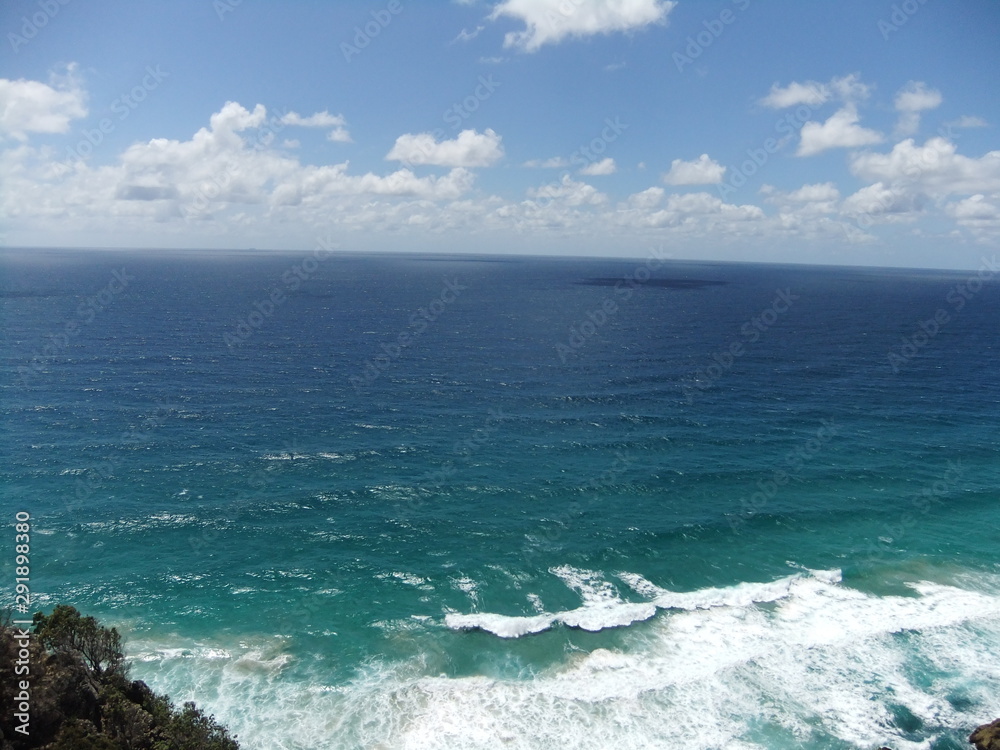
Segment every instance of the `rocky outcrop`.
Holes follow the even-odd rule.
[[[1000,718],[990,723],[979,727],[969,736],[969,742],[975,746],[977,750],[1000,750]]]

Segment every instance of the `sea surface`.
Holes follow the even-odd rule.
[[[2,480],[8,535],[18,510],[32,515],[32,587],[40,610],[67,602],[124,632],[135,679],[213,712],[250,750],[610,748],[760,749],[965,748],[968,731],[1000,714],[1000,268],[988,257],[979,272],[682,262],[637,247],[635,260],[241,252],[4,250],[0,255]]]

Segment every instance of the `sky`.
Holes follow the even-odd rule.
[[[537,254],[691,259],[975,269],[1000,245],[1000,4],[994,0],[938,0],[803,2],[799,0],[343,0],[4,0],[0,25],[0,247],[247,248],[306,251],[320,246],[355,251]]]

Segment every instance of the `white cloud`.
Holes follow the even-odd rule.
[[[524,162],[522,166],[530,168],[564,168],[569,166],[569,161],[562,157],[553,157],[545,160],[531,160]]]
[[[331,115],[327,110],[317,113],[304,117],[294,112],[289,112],[282,116],[280,122],[286,125],[302,127],[327,128],[333,128],[327,135],[328,140],[336,142],[350,143],[352,140],[346,126],[346,119],[341,115]]]
[[[830,87],[833,93],[840,99],[846,103],[856,102],[867,99],[871,92],[871,87],[860,80],[859,75],[857,73],[830,80]]]
[[[958,155],[948,139],[932,139],[922,146],[904,140],[886,153],[855,153],[848,164],[865,186],[843,200],[835,183],[805,184],[786,193],[765,186],[754,204],[730,204],[707,192],[671,194],[659,185],[615,199],[571,174],[509,198],[477,191],[472,167],[502,159],[501,138],[492,131],[467,131],[449,141],[396,142],[400,152],[422,148],[428,176],[395,165],[384,174],[352,171],[349,162],[319,165],[301,163],[289,137],[295,127],[344,128],[342,116],[323,112],[310,115],[271,113],[261,104],[250,108],[229,101],[188,139],[155,138],[135,144],[115,155],[107,145],[99,166],[82,158],[59,162],[71,137],[54,143],[0,143],[0,207],[7,244],[113,244],[127,242],[138,246],[311,246],[319,234],[355,232],[351,244],[379,250],[403,237],[411,247],[438,246],[443,232],[462,242],[474,236],[485,251],[513,245],[548,252],[623,252],[644,242],[667,244],[679,252],[735,259],[759,252],[765,258],[777,247],[841,247],[857,241],[876,246],[880,238],[861,230],[870,224],[912,226],[914,231],[988,243],[1000,240],[1000,151],[973,158]],[[710,184],[726,174],[723,167],[704,155],[688,163],[677,159],[670,170],[686,184]],[[596,173],[617,165],[611,160],[590,166]],[[533,164],[568,167],[566,160],[553,159]],[[875,255],[851,259],[874,263]],[[823,261],[822,250],[807,259]]]
[[[826,214],[833,213],[838,210],[838,205],[840,198],[840,192],[832,182],[806,184],[795,190],[788,192],[782,192],[770,185],[763,185],[759,192],[765,196],[768,203],[778,206],[783,214],[793,213],[800,216]]]
[[[768,95],[759,100],[760,105],[776,109],[781,109],[804,104],[815,108],[835,97],[846,103],[854,102],[868,98],[871,87],[861,82],[857,73],[834,79],[825,84],[810,80],[803,83],[793,82],[783,89],[777,83],[773,84]]]
[[[967,128],[973,128],[988,127],[988,122],[984,119],[977,116],[970,116],[966,115],[945,124],[950,127]]]
[[[257,104],[252,113],[237,102],[227,101],[219,112],[212,114],[209,121],[211,133],[220,138],[227,138],[231,141],[231,136],[248,129],[262,127],[267,117],[266,108],[261,104]],[[195,134],[195,138],[207,132],[204,128]]]
[[[845,216],[857,218],[864,215],[870,221],[878,220],[887,221],[915,218],[909,215],[919,211],[921,202],[918,197],[907,191],[891,187],[880,181],[860,189],[843,200],[841,211]]]
[[[614,158],[608,157],[588,165],[579,170],[579,174],[590,176],[601,176],[613,174],[618,170]]]
[[[637,30],[654,23],[662,23],[677,4],[671,0],[504,0],[495,6],[490,16],[491,21],[506,16],[524,22],[526,30],[506,33],[504,47],[515,47],[533,53],[545,44],[558,43],[569,37],[580,37]]]
[[[773,84],[769,95],[759,100],[760,104],[771,108],[780,109],[803,104],[815,107],[825,103],[830,97],[829,86],[813,81],[808,81],[804,83],[793,82],[784,88],[779,87],[777,83]]]
[[[971,231],[973,235],[983,239],[990,239],[994,241],[1000,236],[1000,194],[988,197],[982,194],[976,194],[960,201],[950,204],[946,208],[948,215],[955,219],[957,224]]]
[[[476,38],[486,27],[482,25],[479,25],[470,32],[463,28],[461,32],[452,41],[452,43],[459,42],[467,42]]]
[[[800,132],[801,139],[797,152],[797,156],[810,156],[831,148],[849,148],[880,143],[884,137],[876,131],[864,128],[858,125],[859,118],[856,109],[853,105],[846,105],[822,124],[811,120],[804,124]]]
[[[462,130],[455,139],[436,142],[432,133],[406,134],[399,137],[385,158],[414,165],[428,165],[458,167],[483,167],[492,165],[499,161],[504,155],[500,136],[488,128],[484,133],[479,133],[474,130]]]
[[[626,217],[630,221],[638,221],[643,224],[656,227],[670,227],[683,233],[703,234],[724,228],[737,234],[742,233],[742,226],[765,218],[763,211],[758,206],[727,204],[717,197],[704,192],[672,194],[668,197],[665,208],[636,217]]]
[[[69,132],[70,121],[87,116],[86,94],[76,77],[76,65],[70,65],[63,76],[54,75],[51,80],[52,85],[24,79],[13,80],[0,78],[0,138],[7,134],[20,141],[26,141],[30,132],[56,134]]]
[[[671,164],[671,169],[662,177],[667,184],[676,185],[689,185],[718,184],[722,182],[726,168],[713,160],[706,154],[702,154],[698,159],[691,161],[684,161],[680,159],[674,159]]]
[[[962,194],[985,193],[1000,190],[1000,151],[989,152],[977,159],[957,154],[956,145],[944,138],[936,137],[930,139],[922,146],[917,146],[913,139],[907,139],[896,144],[889,154],[866,152],[854,155],[850,163],[851,172],[864,180],[876,180],[891,184],[898,183],[910,185],[913,190],[922,190],[934,196],[942,196],[955,193]]]
[[[600,192],[595,188],[587,183],[574,181],[568,175],[564,175],[560,181],[528,190],[528,197],[548,204],[553,201],[558,201],[569,206],[599,205],[607,202],[607,196]]]
[[[327,110],[322,112],[316,113],[307,117],[303,117],[295,112],[289,112],[282,116],[281,122],[288,125],[306,127],[327,127],[342,126],[346,125],[345,117],[338,115],[331,115]]]
[[[924,83],[911,81],[897,93],[894,103],[896,110],[902,112],[918,112],[928,109],[934,109],[942,103],[942,95],[938,90],[928,89]]]
[[[111,238],[123,232],[169,231],[205,238],[205,232],[229,233],[251,226],[350,224],[371,213],[371,205],[379,205],[383,221],[400,203],[426,207],[438,201],[456,201],[471,189],[475,176],[460,166],[443,175],[418,177],[405,168],[386,175],[348,173],[349,164],[307,166],[270,143],[285,126],[279,117],[269,118],[262,104],[250,111],[235,102],[229,102],[210,118],[209,127],[198,130],[189,141],[157,138],[130,146],[110,165],[94,167],[82,160],[58,164],[51,147],[35,148],[25,146],[0,152],[0,212],[20,223],[35,221],[55,224],[74,234],[100,226]]]
[[[832,182],[825,182],[827,183],[807,184],[791,192],[786,194],[788,200],[796,202],[822,202],[835,201],[839,199],[840,195],[839,191]]]
[[[894,103],[895,108],[901,115],[896,127],[896,133],[903,136],[915,133],[918,129],[922,111],[938,107],[942,101],[942,96],[939,91],[927,88],[925,83],[911,81],[897,93]]]
[[[659,204],[663,199],[665,192],[662,188],[654,186],[640,192],[630,195],[627,201],[631,207],[639,209],[649,209]]]

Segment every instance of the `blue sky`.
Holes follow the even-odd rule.
[[[990,0],[875,2],[547,0],[321,2],[8,0],[0,14],[0,241],[8,246],[167,247],[310,249],[321,241],[354,251],[502,252],[643,257],[653,248],[677,258],[975,268],[1000,242],[1000,4]]]

